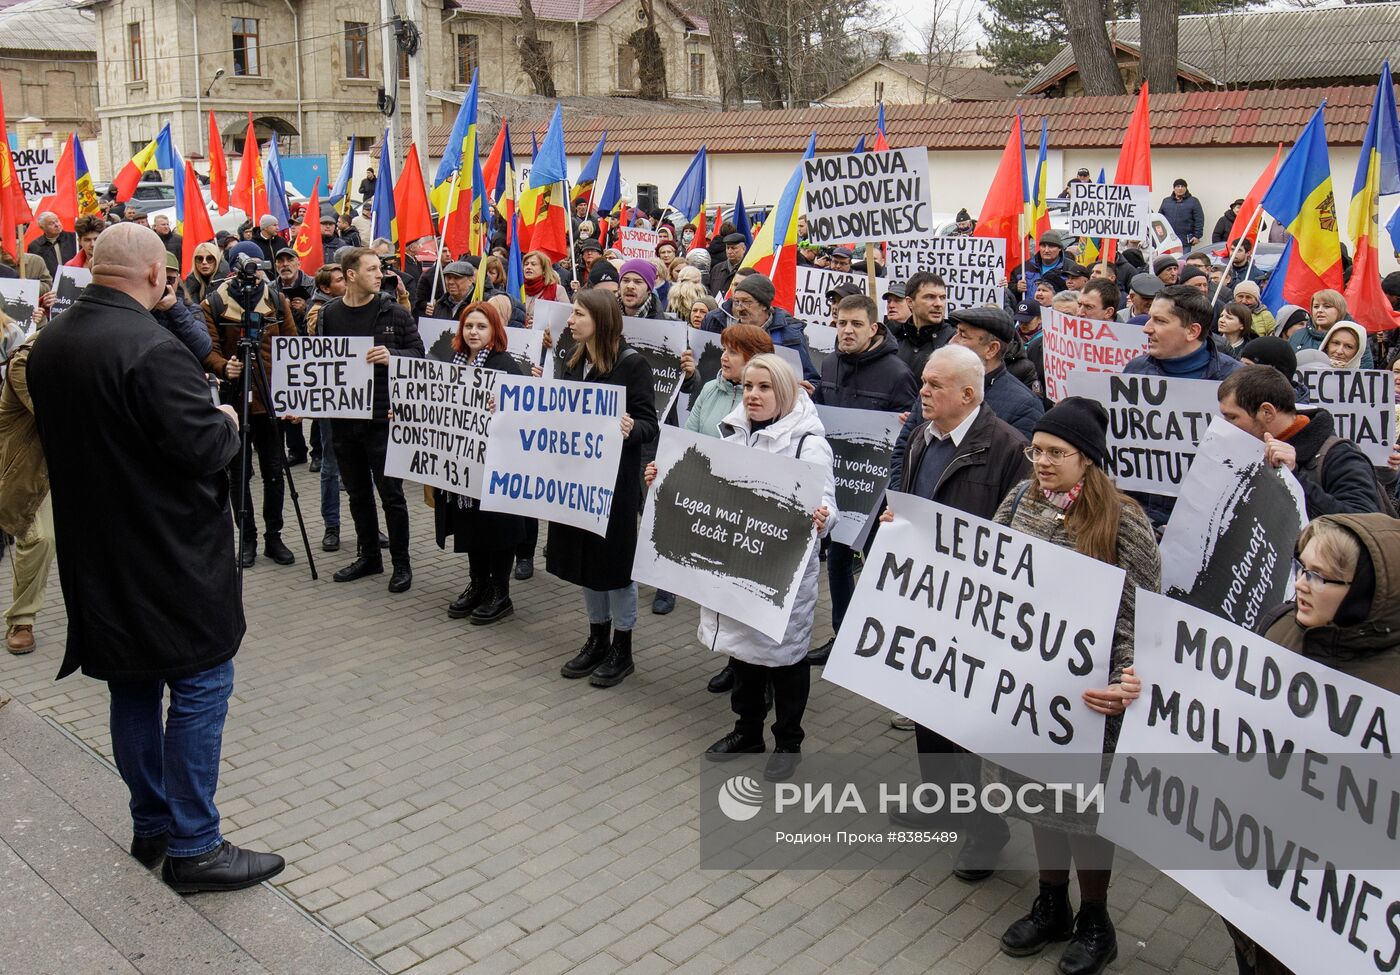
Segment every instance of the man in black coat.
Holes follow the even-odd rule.
[[[1013,427],[1029,441],[1035,424],[1045,412],[1041,399],[1007,369],[1005,362],[1006,353],[1016,339],[1016,328],[1012,317],[1000,308],[980,307],[957,310],[949,317],[958,330],[950,343],[971,349],[983,362],[985,372],[984,389],[984,403],[1000,418]]]
[[[708,288],[710,293],[715,295],[727,293],[738,269],[741,265],[747,249],[746,239],[742,233],[736,231],[723,236],[724,251],[726,260],[714,265],[709,273]]]
[[[931,354],[923,372],[920,397],[923,419],[906,442],[898,483],[900,491],[923,497],[985,519],[991,519],[1005,496],[1032,472],[1030,463],[1023,453],[1028,441],[986,407],[984,400],[984,371],[982,359],[965,347],[950,345]],[[993,872],[985,866],[1008,841],[1010,832],[999,817],[982,810],[972,816],[970,825],[956,827],[967,835],[953,871],[967,882],[984,879]],[[959,762],[929,760],[923,769],[926,782],[944,782],[952,772],[963,781],[981,781],[976,757],[968,756]],[[922,726],[915,726],[919,755],[963,755],[966,751],[950,740]],[[891,814],[904,825],[930,826],[921,812]],[[881,520],[892,518],[888,510]]]
[[[377,489],[385,514],[393,570],[388,587],[390,592],[401,593],[411,588],[412,575],[409,557],[409,520],[402,479],[384,476],[389,429],[388,362],[391,354],[422,358],[425,353],[417,325],[409,311],[381,291],[383,268],[373,249],[358,248],[345,255],[343,263],[346,294],[327,303],[317,317],[318,334],[328,336],[373,336],[374,344],[366,358],[375,366],[373,417],[369,419],[330,419],[333,446],[342,480],[347,492],[358,541],[357,559],[333,575],[335,582],[347,582],[384,572],[378,541],[378,519],[373,492]]]
[[[40,256],[47,267],[50,277],[56,274],[58,267],[76,256],[78,246],[75,234],[64,230],[57,215],[48,211],[39,214],[36,221],[43,233],[26,247],[28,253]]]
[[[117,767],[132,794],[133,856],[150,868],[164,859],[164,880],[179,892],[241,889],[277,875],[285,866],[281,857],[239,849],[223,840],[214,801],[223,731],[233,679],[232,661],[245,632],[225,468],[239,448],[236,412],[214,407],[199,362],[149,312],[166,294],[164,247],[153,230],[122,223],[103,232],[93,253],[91,284],[68,310],[47,326],[31,352],[27,376],[50,478],[60,578],[69,620],[66,652],[59,679],[76,671],[110,683],[112,737]],[[163,687],[170,688],[170,721],[162,728]]]

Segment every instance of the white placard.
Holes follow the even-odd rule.
[[[862,293],[869,295],[869,279],[867,275],[849,272],[839,272],[816,267],[798,266],[796,281],[796,305],[794,317],[808,324],[830,325],[833,321],[831,301],[827,297],[827,293],[834,288],[844,284],[855,284]],[[883,319],[886,313],[886,303],[882,297],[874,296],[878,311],[878,318]],[[876,279],[883,284],[885,279]]]
[[[572,303],[540,299],[536,299],[533,307],[531,328],[535,330],[548,331],[556,344],[567,327],[567,323],[573,309]]]
[[[1275,468],[1265,463],[1265,443],[1220,419],[1211,423],[1186,477],[1161,541],[1162,587],[1165,593],[1254,630],[1263,613],[1293,597],[1292,559],[1297,539],[1308,520],[1301,485],[1286,468]]]
[[[339,337],[321,336],[271,336],[270,390],[274,412],[307,418],[370,419],[373,413],[375,367],[364,358],[375,344],[372,336]]]
[[[1362,450],[1374,466],[1384,467],[1396,442],[1394,380],[1390,370],[1356,370],[1334,369],[1315,364],[1300,367],[1298,379],[1308,387],[1309,402],[1300,406],[1300,412],[1317,407],[1325,408],[1334,418],[1336,436],[1350,441]]]
[[[659,232],[652,230],[635,227],[619,227],[616,246],[625,259],[640,258],[654,258],[659,241]]]
[[[1073,372],[1068,379],[1069,394],[1095,399],[1109,411],[1108,461],[1118,489],[1177,497],[1199,444],[1212,420],[1220,417],[1217,398],[1218,382],[1213,381],[1136,375]]]
[[[385,464],[385,476],[398,477],[473,498],[480,498],[484,459],[491,415],[489,406],[500,373],[494,370],[452,364],[431,359],[391,356],[388,368],[392,413]]]
[[[0,278],[0,310],[14,320],[22,325],[30,321],[38,304],[41,282],[35,278]]]
[[[827,356],[835,353],[836,347],[836,329],[832,326],[820,323],[808,323],[804,329],[811,358],[818,375],[821,374],[823,362]],[[798,376],[799,380],[803,378],[799,369]]]
[[[803,161],[805,178],[803,195],[811,242],[824,245],[837,243],[890,242],[924,238],[932,233],[932,215],[929,202],[928,151],[923,146],[885,151],[809,158]]]
[[[1087,756],[1097,763],[1103,747],[1104,719],[1082,703],[1083,690],[1107,686],[1115,625],[1125,573],[1119,568],[995,523],[919,497],[892,492],[888,496],[895,520],[881,526],[822,676],[946,736],[977,754],[992,755],[1011,769],[1035,778],[1037,755]]]
[[[664,421],[673,399],[677,394],[684,377],[681,367],[681,358],[687,346],[687,325],[673,320],[635,318],[623,316],[623,335],[628,345],[647,360],[652,370],[656,408],[659,421]]]
[[[543,343],[545,332],[509,327],[506,329],[508,344],[507,351],[516,361],[522,375],[531,375],[531,367],[541,367],[543,378],[552,378],[554,374],[554,357],[545,354]]]
[[[458,325],[457,320],[443,319],[420,316],[418,320],[418,330],[425,352],[425,357],[441,362],[451,362],[455,354],[452,344]]]
[[[678,421],[681,426],[686,426],[689,414],[705,385],[721,374],[721,357],[723,353],[721,334],[697,328],[687,328],[687,345],[693,356],[696,370],[690,394],[682,393],[677,399]],[[707,430],[702,432],[712,436],[718,435],[718,430]]]
[[[35,199],[56,194],[56,167],[55,150],[51,147],[46,148],[13,150],[11,154],[14,160],[16,174],[26,196]]]
[[[902,427],[898,413],[817,405],[817,411],[826,432],[826,439],[833,452],[836,498],[840,514],[830,534],[833,541],[853,547],[862,536],[866,521],[884,493],[890,477],[890,465],[895,442]]]
[[[92,280],[91,270],[85,267],[72,267],[64,265],[58,268],[53,281],[54,300],[49,312],[50,319],[67,310]]]
[[[1109,184],[1076,181],[1070,183],[1069,236],[1074,237],[1142,241],[1148,240],[1149,219],[1152,208],[1148,187],[1139,185]]]
[[[887,273],[891,282],[906,282],[916,272],[929,271],[939,274],[946,282],[948,311],[990,305],[1001,307],[1004,301],[1007,276],[1005,239],[954,235],[911,240],[888,247]]]
[[[1065,385],[1069,375],[1076,371],[1096,373],[1120,373],[1128,362],[1147,351],[1147,338],[1141,326],[1113,321],[1100,321],[1062,314],[1048,306],[1041,309],[1043,334],[1042,343],[1046,396],[1055,403],[1069,395]]]
[[[619,386],[530,377],[499,376],[497,386],[497,409],[487,447],[482,508],[570,525],[606,536],[621,456],[622,440],[620,421],[625,408],[626,389]]]
[[[786,630],[801,580],[816,540],[811,513],[820,505],[825,474],[818,465],[673,427],[662,426],[656,459],[658,475],[646,498],[632,578],[668,591],[680,592],[705,607],[741,622],[778,641]]]
[[[1163,870],[1295,972],[1377,973],[1393,971],[1400,952],[1400,881],[1392,823],[1396,782],[1393,730],[1400,726],[1400,698],[1385,689],[1333,669],[1199,609],[1148,591],[1137,591],[1135,621],[1137,670],[1143,681],[1143,695],[1126,710],[1105,793],[1108,801],[1098,824],[1099,833]],[[1368,792],[1375,804],[1365,813]]]

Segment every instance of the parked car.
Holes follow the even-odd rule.
[[[156,211],[173,206],[176,198],[176,191],[173,183],[143,181],[138,183],[132,196],[126,203],[127,209],[145,213],[149,216]]]

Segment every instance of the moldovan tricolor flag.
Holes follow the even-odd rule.
[[[791,313],[795,311],[796,291],[797,221],[805,168],[800,161],[783,189],[772,219],[765,222],[745,254],[743,265],[768,276],[773,283],[775,291],[774,305]],[[814,131],[802,156],[803,162],[815,155],[816,135]]]
[[[1288,264],[1282,290],[1285,301],[1310,308],[1313,293],[1325,289],[1343,290],[1343,280],[1340,242],[1324,126],[1324,103],[1316,111],[1282,164],[1272,185],[1261,201],[1262,209],[1286,228],[1295,240],[1293,258]]]
[[[115,190],[115,202],[124,202],[130,199],[142,177],[143,173],[158,170],[155,159],[158,141],[154,139],[133,156],[112,181],[112,186]]]
[[[1035,170],[1035,176],[1027,204],[1027,233],[1033,242],[1038,243],[1040,235],[1051,228],[1048,206],[1048,118],[1043,117],[1039,146],[1039,153]]]
[[[1400,129],[1389,63],[1385,62],[1382,71],[1360,155],[1349,213],[1349,227],[1353,244],[1354,266],[1345,294],[1350,317],[1370,331],[1382,331],[1400,327],[1400,314],[1395,313],[1381,287],[1378,244],[1380,236],[1380,196],[1400,193]]]

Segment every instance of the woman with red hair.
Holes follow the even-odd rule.
[[[435,488],[435,516],[437,544],[445,550],[448,537],[452,538],[454,551],[468,554],[470,584],[448,607],[450,618],[467,618],[472,625],[488,625],[514,613],[508,587],[516,547],[524,537],[525,520],[519,516],[482,511],[477,500]],[[498,311],[487,302],[475,302],[463,309],[452,344],[454,364],[495,370],[514,375],[521,374],[515,359],[507,352],[507,333]]]

